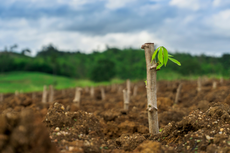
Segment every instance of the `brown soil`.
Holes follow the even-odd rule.
[[[82,91],[80,108],[73,102],[75,89],[68,89],[64,92],[60,91],[55,91],[55,100],[51,103],[41,103],[41,98],[42,94],[38,92],[33,96],[29,93],[19,95],[9,94],[4,95],[4,101],[0,103],[0,152],[7,153],[54,153],[58,152],[71,153],[123,153],[127,152],[138,153],[138,152],[151,153],[198,152],[206,152],[210,153],[221,152],[225,153],[230,152],[230,93],[230,81],[225,80],[223,85],[218,84],[217,89],[212,89],[212,81],[210,80],[203,83],[202,91],[198,93],[196,89],[196,81],[162,81],[158,82],[158,106],[160,133],[156,135],[149,134],[147,113],[146,109],[147,97],[144,83],[136,83],[138,86],[138,93],[135,97],[131,95],[129,110],[127,111],[123,109],[123,96],[122,92],[118,92],[120,86],[124,89],[126,84],[111,87],[109,86],[104,87],[106,99],[102,100],[100,93],[100,88],[95,88],[95,97],[91,97],[88,88],[84,88]],[[174,104],[177,88],[180,82],[183,82],[178,104]]]

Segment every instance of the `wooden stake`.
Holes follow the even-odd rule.
[[[42,99],[42,103],[46,103],[47,101],[47,89],[46,85],[44,85],[43,90]]]
[[[32,99],[33,101],[36,97],[36,95],[33,91],[32,95]]]
[[[49,88],[49,102],[53,102],[54,100],[54,90],[53,85],[50,85]]]
[[[128,110],[129,108],[129,103],[128,99],[129,101],[128,96],[128,91],[124,89],[123,92],[124,106],[124,110]]]
[[[19,94],[18,90],[15,91],[15,96],[18,96]]]
[[[122,86],[120,85],[119,84],[117,92],[118,94],[121,93],[122,89]]]
[[[94,91],[94,87],[91,87],[90,90],[90,95],[93,99],[94,96],[94,92],[95,93]]]
[[[221,75],[220,79],[220,83],[222,86],[223,82],[223,77]]]
[[[133,91],[133,96],[136,96],[137,94],[138,87],[139,86],[135,85]]]
[[[75,92],[75,96],[73,102],[79,107],[80,107],[81,93],[82,89],[77,87]]]
[[[177,91],[175,101],[174,103],[177,104],[179,99],[180,91],[181,91],[182,83],[180,83],[177,89]]]
[[[201,78],[199,77],[197,81],[197,91],[200,92],[201,90]]]
[[[157,74],[156,67],[157,66],[156,61],[152,61],[151,63],[151,58],[154,52],[154,44],[152,43],[145,43],[141,48],[145,50],[146,65],[147,73],[147,83],[146,87],[147,93],[147,107],[148,115],[149,129],[149,133],[158,134],[159,132],[158,117],[157,98],[157,93],[156,84],[157,86],[156,78]]]
[[[105,100],[105,95],[104,88],[101,88],[101,94],[102,100]]]
[[[212,87],[214,89],[216,89],[217,85],[217,83],[218,82],[214,81]]]
[[[3,98],[3,93],[1,93],[0,96],[0,102],[3,102],[4,96]]]

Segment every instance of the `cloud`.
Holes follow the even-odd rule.
[[[175,6],[180,8],[187,9],[195,11],[199,10],[201,7],[201,2],[198,0],[171,0],[169,4],[172,6]]]
[[[230,47],[229,43],[230,35],[229,31],[230,23],[230,15],[229,11],[230,3],[228,0],[208,0],[204,1],[198,0],[145,0],[141,1],[133,0],[119,0],[115,1],[109,0],[49,0],[48,4],[46,0],[8,0],[1,2],[0,9],[0,50],[7,46],[17,43],[20,47],[19,49],[28,47],[32,49],[34,53],[40,49],[42,45],[47,45],[51,43],[63,50],[81,50],[87,53],[100,46],[101,51],[107,45],[121,48],[130,46],[139,48],[144,43],[150,41],[167,47],[172,51],[178,50],[187,52],[192,51],[193,54],[198,54],[202,52],[210,53],[214,53],[221,48],[221,52],[228,52]],[[214,47],[210,47],[211,43]]]

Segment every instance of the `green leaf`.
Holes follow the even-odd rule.
[[[158,54],[158,61],[161,63],[163,63],[163,48],[161,47]]]
[[[157,53],[160,48],[159,46],[155,51],[152,56],[152,58],[151,63],[155,58]]]
[[[168,61],[168,52],[166,48],[164,46],[163,49],[163,53],[164,63],[165,67]]]
[[[180,66],[181,66],[181,63],[175,59],[169,57],[169,61],[170,60]]]
[[[168,57],[174,57],[172,55],[168,54]]]
[[[163,66],[163,63],[160,63],[157,67],[156,69],[158,70],[159,69]]]
[[[147,81],[146,79],[145,84],[147,87]]]

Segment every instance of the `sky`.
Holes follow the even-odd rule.
[[[121,48],[140,48],[145,42],[152,42],[159,46],[165,46],[170,52],[184,52],[194,54],[203,54],[215,56],[220,56],[224,53],[230,53],[230,0],[48,0],[0,0],[0,51],[16,44],[19,46],[14,50],[20,52],[22,49],[29,48],[34,55],[45,46],[51,44],[60,50],[67,51],[80,51],[86,53],[90,53],[95,50],[103,51],[107,46]]]

